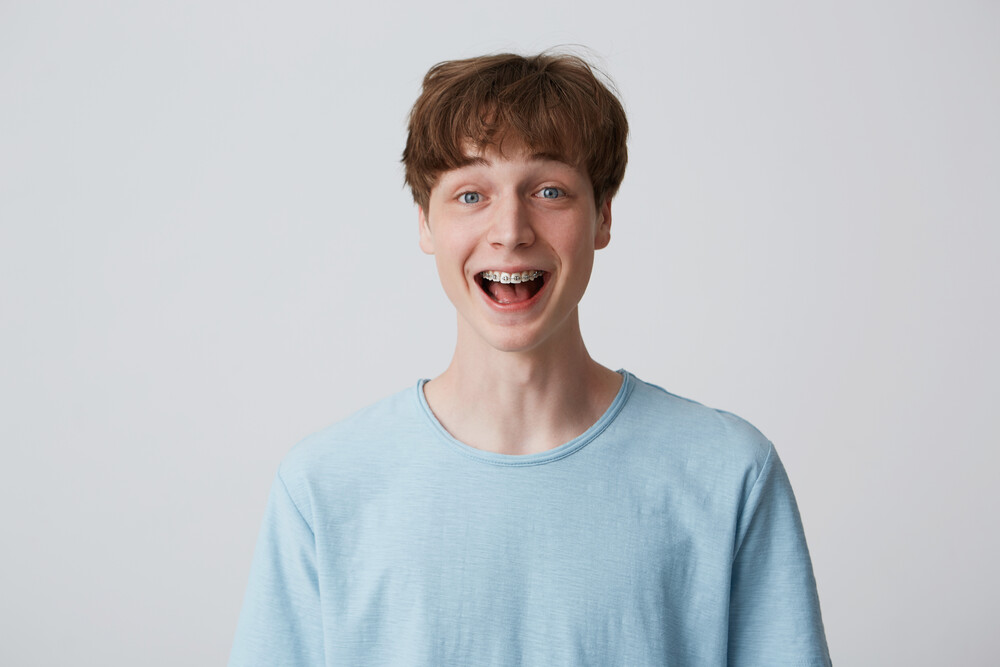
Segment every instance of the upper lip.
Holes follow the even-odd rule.
[[[486,271],[497,271],[509,273],[520,273],[528,271],[546,271],[538,266],[523,265],[510,268],[506,268],[499,266],[492,266],[477,270],[474,274],[478,275]]]

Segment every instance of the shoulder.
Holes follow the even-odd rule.
[[[682,449],[687,455],[723,464],[748,466],[759,471],[774,451],[771,442],[747,420],[728,411],[706,406],[696,401],[676,395],[656,385],[638,379],[633,376],[634,387],[630,401],[628,419],[630,426],[663,444]]]
[[[295,487],[310,485],[317,480],[334,480],[356,476],[359,469],[370,469],[377,461],[390,459],[414,439],[413,434],[425,428],[421,421],[415,387],[411,386],[360,410],[346,418],[308,436],[293,446],[281,462],[278,475],[295,496]]]
[[[730,412],[709,407],[633,377],[633,387],[628,402],[616,422],[613,430],[619,462],[628,467],[634,477],[651,488],[660,489],[666,496],[679,489],[688,503],[695,497],[713,517],[728,516],[744,505],[758,481],[777,460],[772,443],[748,421]]]

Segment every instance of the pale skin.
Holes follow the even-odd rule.
[[[457,343],[449,368],[424,386],[427,403],[446,430],[458,440],[477,449],[509,455],[524,455],[546,451],[574,439],[595,423],[607,409],[620,388],[622,376],[594,361],[587,352],[580,329],[577,306],[590,278],[594,253],[610,242],[611,200],[595,203],[590,177],[582,169],[521,148],[500,154],[492,151],[476,155],[481,162],[440,174],[426,207],[419,210],[420,246],[424,252],[434,255],[442,285],[457,311]],[[480,273],[489,270],[533,270],[544,271],[544,285],[531,300],[517,305],[496,301],[481,288]]]

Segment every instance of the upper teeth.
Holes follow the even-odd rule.
[[[516,283],[527,282],[535,279],[542,274],[542,271],[536,270],[510,273],[498,271],[484,271],[481,275],[486,280],[504,283]]]

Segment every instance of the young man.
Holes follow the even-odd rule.
[[[813,574],[792,490],[772,445],[750,425],[734,416],[684,399],[591,360],[581,336],[577,307],[590,279],[594,252],[609,244],[612,199],[625,173],[627,122],[620,102],[578,57],[545,54],[534,57],[499,55],[438,64],[427,75],[411,116],[403,161],[419,214],[420,247],[435,257],[442,286],[457,310],[458,332],[453,361],[443,373],[372,406],[300,443],[283,461],[272,488],[230,665],[594,665],[829,665]]]

